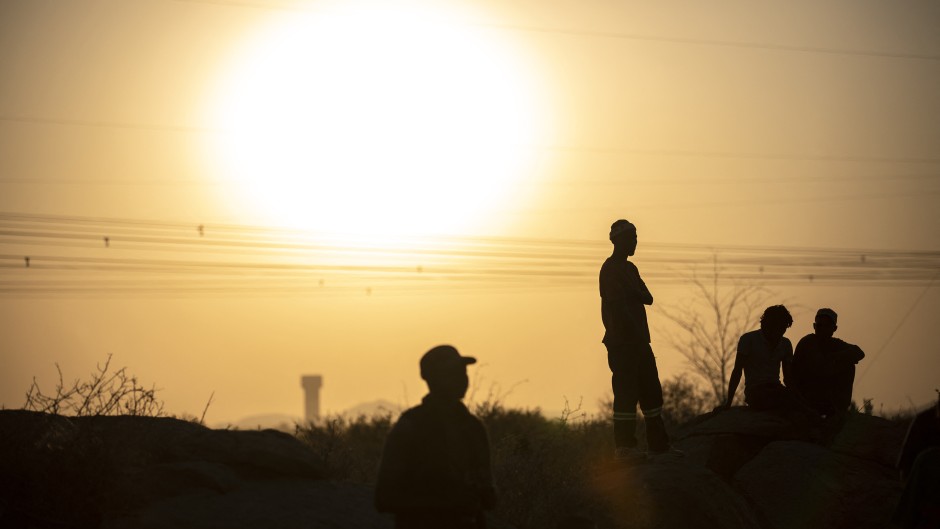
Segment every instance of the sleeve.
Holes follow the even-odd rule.
[[[618,283],[609,261],[606,261],[602,266],[599,275],[599,289],[601,298],[608,300],[612,300],[618,297]]]
[[[834,359],[842,365],[849,364],[856,364],[864,358],[865,356],[864,352],[856,345],[847,343],[841,340],[838,340],[839,348],[833,355]]]
[[[634,264],[634,268],[636,271],[638,284],[637,289],[637,293],[638,301],[646,305],[652,305],[654,300],[652,295],[647,286],[640,275]]]

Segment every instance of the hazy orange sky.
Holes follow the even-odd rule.
[[[940,313],[940,154],[940,6],[935,2],[669,2],[279,2],[172,0],[7,0],[0,10],[0,405],[19,408],[33,376],[50,389],[58,362],[67,378],[84,376],[109,354],[148,385],[155,382],[171,413],[200,413],[210,393],[216,393],[206,419],[217,424],[260,413],[302,414],[301,374],[322,373],[325,411],[337,412],[376,398],[413,406],[424,393],[416,361],[430,346],[447,342],[480,359],[478,396],[499,383],[509,405],[557,410],[582,398],[589,411],[610,391],[595,274],[610,248],[605,239],[610,222],[623,216],[638,224],[640,243],[635,259],[657,301],[649,315],[661,374],[666,379],[687,369],[667,343],[670,332],[660,308],[687,304],[693,293],[677,276],[711,267],[710,245],[733,273],[764,273],[773,302],[787,302],[797,321],[787,335],[794,342],[810,331],[815,308],[828,305],[840,313],[838,336],[865,349],[854,395],[890,409],[924,405],[937,395],[940,355],[930,333]],[[406,244],[399,236],[416,227],[436,237]]]

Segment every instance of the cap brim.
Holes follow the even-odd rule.
[[[464,365],[469,365],[477,363],[477,359],[474,357],[465,356],[461,356],[460,359]]]

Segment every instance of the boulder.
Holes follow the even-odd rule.
[[[738,528],[782,529],[887,528],[903,487],[892,464],[903,440],[905,425],[876,417],[854,414],[847,417],[842,429],[826,446],[808,441],[785,420],[773,414],[756,412],[743,408],[702,415],[682,427],[674,436],[674,445],[687,454],[679,459],[655,458],[648,462],[612,468],[595,476],[593,484],[596,501],[589,516],[603,529]]]
[[[0,526],[145,527],[346,527],[344,520],[367,519],[361,527],[383,527],[389,521],[373,512],[371,487],[363,485],[336,485],[323,481],[322,463],[295,437],[275,430],[255,431],[212,430],[198,424],[171,418],[117,416],[72,418],[20,410],[1,410],[0,415]],[[271,524],[258,524],[260,519],[271,519]]]
[[[888,525],[903,488],[892,468],[805,442],[779,441],[770,443],[734,475],[734,487],[751,505],[763,523],[764,529],[813,528],[882,529]]]
[[[677,528],[714,529],[760,529],[758,521],[747,502],[717,475],[701,466],[679,459],[671,459],[664,461],[657,460],[631,465],[620,465],[596,477],[592,485],[594,494],[599,500],[593,515],[600,527],[616,529]]]

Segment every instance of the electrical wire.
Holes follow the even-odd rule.
[[[279,293],[294,287],[320,293],[324,284],[349,286],[352,293],[367,288],[410,293],[439,291],[467,281],[490,291],[548,285],[563,289],[581,289],[596,281],[597,267],[609,250],[609,242],[601,241],[476,236],[470,237],[412,237],[392,246],[360,241],[341,241],[316,234],[258,226],[208,225],[140,219],[113,219],[0,212],[0,244],[6,251],[0,255],[0,291],[6,295],[104,293],[150,292],[164,287],[167,293],[193,295],[220,290]],[[697,267],[717,259],[723,280],[778,285],[830,285],[911,286],[930,282],[940,268],[940,251],[768,247],[644,242],[642,255],[636,259],[650,284],[686,284]],[[173,258],[156,258],[160,254],[173,254]],[[41,250],[22,252],[27,247]]]

